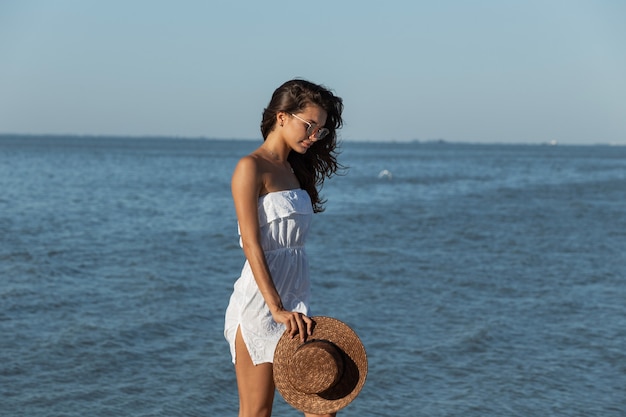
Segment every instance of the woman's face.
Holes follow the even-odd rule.
[[[299,112],[291,114],[285,114],[284,124],[285,130],[284,135],[289,144],[294,151],[304,154],[317,140],[327,140],[325,139],[316,139],[321,129],[324,129],[327,117],[327,112],[317,105],[309,105]]]

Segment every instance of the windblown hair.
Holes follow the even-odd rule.
[[[310,196],[314,212],[323,212],[325,200],[321,198],[320,193],[325,179],[337,174],[337,172],[345,168],[337,162],[338,148],[336,131],[343,125],[342,115],[343,109],[343,103],[342,99],[323,86],[299,79],[295,79],[286,82],[275,90],[268,106],[264,110],[261,125],[261,130],[264,141],[276,126],[277,120],[276,116],[279,112],[292,113],[297,113],[304,110],[308,105],[317,105],[326,111],[328,117],[324,126],[330,131],[323,140],[317,141],[303,155],[292,151],[287,158],[301,186]]]

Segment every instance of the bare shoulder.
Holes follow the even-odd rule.
[[[232,175],[231,184],[233,190],[237,189],[254,190],[259,191],[262,185],[263,159],[254,153],[248,155],[241,158],[238,162]]]
[[[243,171],[245,172],[250,171],[254,171],[258,172],[260,165],[259,157],[253,153],[241,158],[238,162],[235,168],[235,174],[239,171]]]

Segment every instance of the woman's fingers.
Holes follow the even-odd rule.
[[[307,330],[306,334],[308,335],[306,336],[311,336],[313,331],[314,322],[311,318],[304,315],[302,315],[302,318],[306,325]]]
[[[298,332],[300,335],[301,342],[304,343],[305,339],[306,339],[306,335],[308,335],[308,330],[303,318],[303,315],[299,314],[295,315],[297,326]]]
[[[293,312],[285,324],[287,330],[292,338],[299,334],[302,342],[305,342],[307,336],[310,336],[312,333],[314,322],[311,318],[303,314]]]
[[[276,320],[284,323],[286,331],[292,338],[299,334],[302,342],[306,342],[306,337],[312,335],[313,330],[315,323],[313,319],[301,313],[293,312],[282,312],[282,318]]]

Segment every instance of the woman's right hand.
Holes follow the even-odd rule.
[[[293,339],[299,333],[302,343],[306,342],[306,337],[311,336],[313,328],[314,322],[310,317],[298,312],[292,312],[285,310],[279,310],[272,313],[272,317],[277,323],[281,323],[285,325],[287,331]]]

